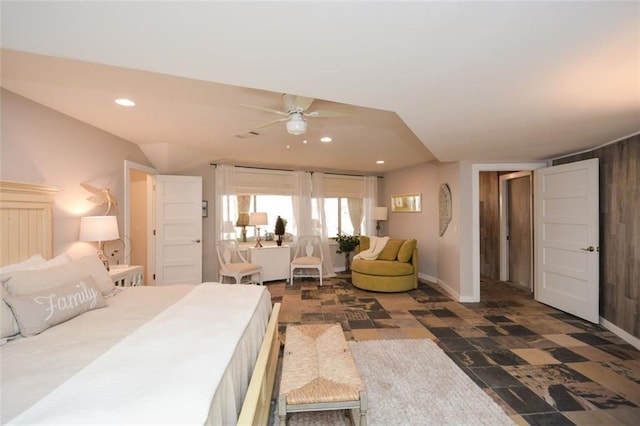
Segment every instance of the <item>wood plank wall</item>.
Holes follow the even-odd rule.
[[[500,255],[499,236],[500,238],[499,203],[499,173],[495,171],[479,172],[479,198],[480,202],[479,211],[480,237],[480,275],[494,279],[499,279]]]
[[[600,315],[623,330],[640,339],[640,134],[629,138],[592,151],[554,160],[553,164],[558,165],[593,158],[599,158],[600,164]]]

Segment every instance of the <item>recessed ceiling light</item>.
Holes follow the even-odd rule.
[[[116,99],[115,101],[118,105],[130,107],[134,106],[137,104],[135,102],[129,99],[123,98],[119,98],[121,99]]]
[[[383,164],[386,162],[383,160],[378,160],[377,159],[376,164]]]
[[[321,143],[322,142],[327,143],[332,141],[332,138],[327,136],[320,138]]]
[[[290,145],[286,145],[286,149],[290,149]]]
[[[309,142],[306,140],[307,139],[303,140],[303,144],[307,144]]]

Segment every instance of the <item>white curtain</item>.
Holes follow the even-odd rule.
[[[309,172],[297,171],[293,173],[295,178],[294,187],[294,191],[292,195],[292,199],[294,219],[292,233],[297,236],[304,235],[314,235],[312,224],[312,211],[311,198],[312,194],[311,175]]]
[[[316,201],[314,206],[317,212],[313,212],[313,217],[317,218],[321,237],[323,254],[323,275],[329,277],[335,276],[331,250],[329,246],[329,240],[325,214],[324,203],[325,194],[324,193],[324,174],[322,173],[314,172],[312,176],[312,191],[313,197]]]
[[[248,213],[249,211],[251,199],[251,195],[237,195],[237,199],[238,211],[240,213]]]
[[[376,224],[373,218],[373,212],[378,203],[377,197],[378,191],[378,178],[375,176],[368,176],[364,178],[364,208],[365,230],[365,235],[370,235],[368,236],[376,235]]]
[[[360,235],[361,226],[363,218],[363,198],[348,198],[347,201],[348,208],[350,220],[352,224],[354,231],[354,235]]]
[[[216,242],[221,239],[235,238],[235,228],[233,227],[238,217],[238,212],[236,192],[236,179],[234,167],[229,165],[217,165],[215,171],[215,198],[216,202],[215,207],[215,236]]]

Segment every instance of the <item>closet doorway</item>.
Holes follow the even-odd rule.
[[[154,285],[154,277],[147,272],[155,270],[154,265],[154,251],[152,242],[153,224],[153,185],[156,169],[129,161],[125,161],[125,174],[124,231],[126,248],[124,262],[129,265],[143,265],[145,285]]]
[[[491,280],[508,281],[533,291],[533,269],[532,186],[532,175],[530,171],[517,172],[507,171],[481,171],[479,175],[480,275]]]
[[[534,268],[533,255],[533,229],[532,174],[529,170],[520,172],[500,175],[499,181],[500,195],[500,280],[507,281],[527,288],[533,293],[533,272]]]

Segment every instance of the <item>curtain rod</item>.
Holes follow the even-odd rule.
[[[278,168],[251,166],[232,165],[235,167],[260,170],[279,171],[293,172],[298,170]],[[332,175],[341,176],[362,177],[375,176],[380,179],[384,178],[383,176],[354,174],[343,173],[327,172],[318,171],[314,171]],[[217,167],[218,163],[210,162],[211,166]],[[315,172],[313,171],[306,171],[312,174]]]

